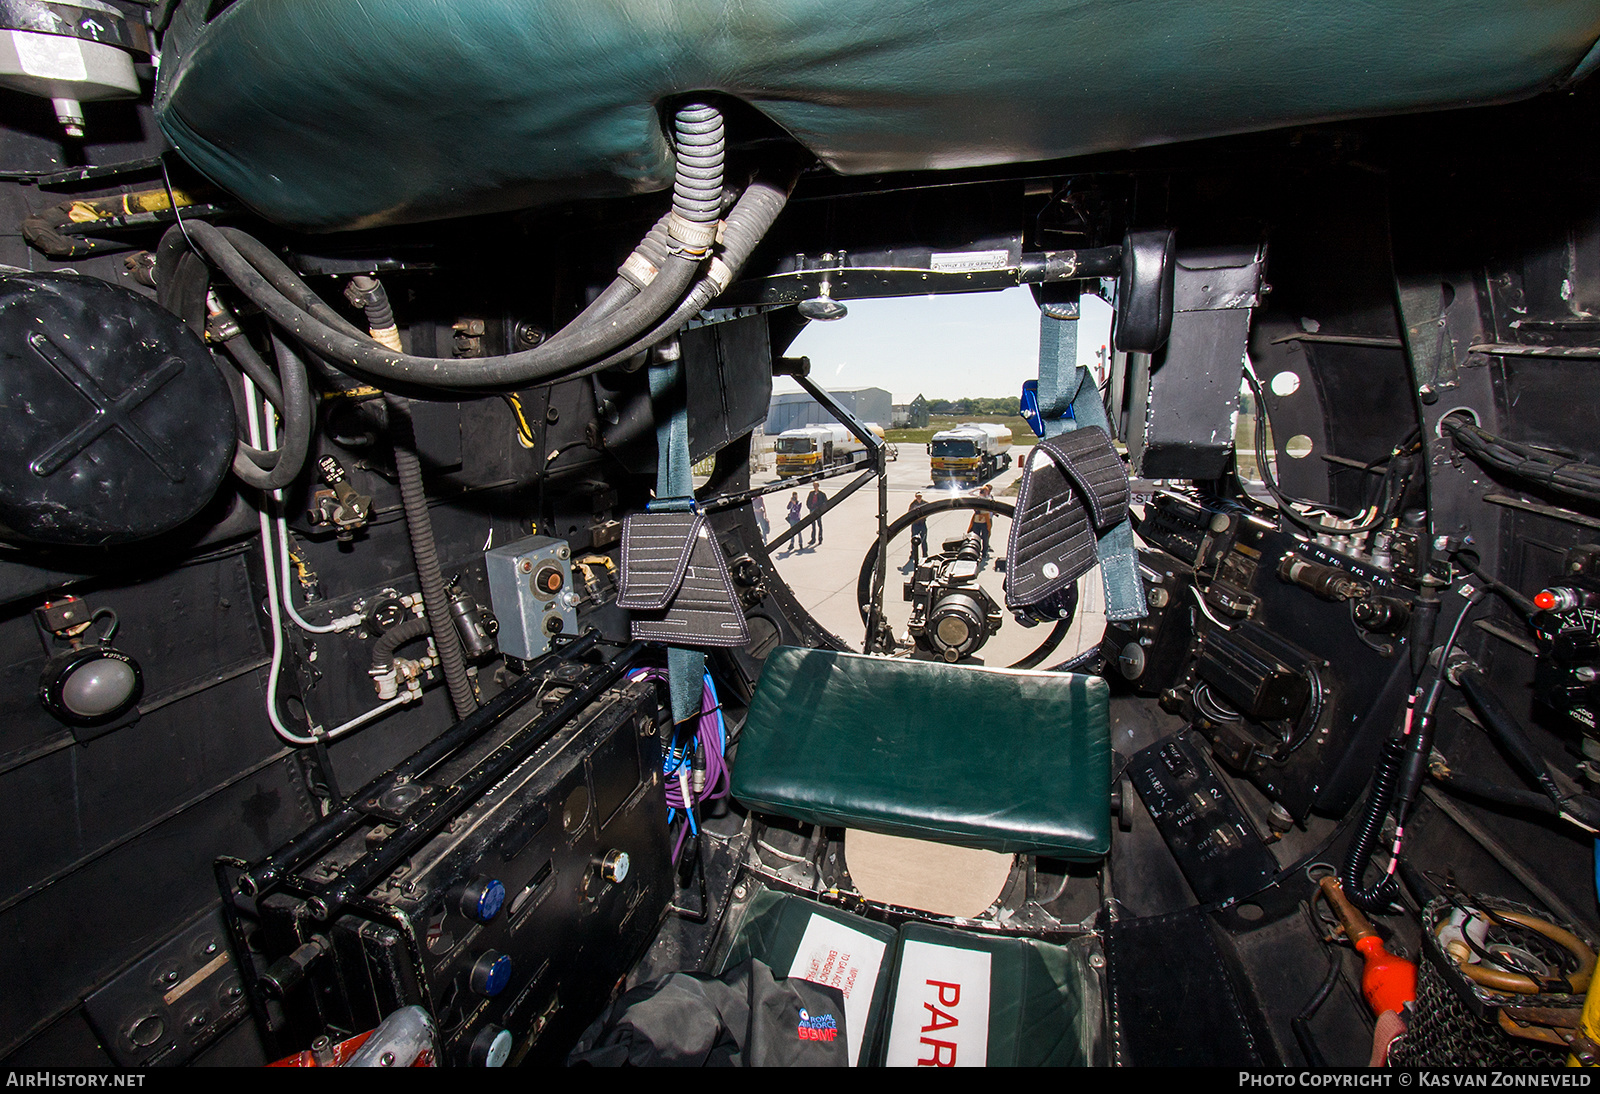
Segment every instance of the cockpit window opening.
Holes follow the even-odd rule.
[[[1267,488],[1260,466],[1256,445],[1256,418],[1258,411],[1255,398],[1247,379],[1241,375],[1238,404],[1233,423],[1236,471],[1240,486],[1252,499],[1276,508],[1276,502]],[[1278,472],[1275,459],[1276,445],[1269,418],[1264,425],[1264,452],[1274,474]]]

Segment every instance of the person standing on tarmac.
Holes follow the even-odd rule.
[[[903,571],[913,570],[920,558],[927,558],[928,552],[926,543],[928,531],[926,518],[919,518],[911,524],[911,553]],[[916,513],[928,506],[922,493],[917,491],[908,509],[908,513]]]
[[[752,501],[752,508],[763,542],[767,541],[771,535],[769,522],[766,512],[764,497],[757,495]]]
[[[818,484],[813,483],[812,488],[806,500],[806,507],[809,513],[815,513],[825,505],[827,497]],[[823,529],[821,517],[819,515],[812,526],[812,537],[808,546],[815,546],[823,540]]]
[[[982,559],[986,561],[990,553],[990,537],[993,520],[993,513],[988,510],[976,510],[969,525],[969,532],[975,531],[981,536],[982,550]],[[978,496],[985,499],[992,498],[992,486],[985,485],[979,492]]]
[[[786,548],[792,553],[799,546],[797,527],[801,519],[802,505],[797,492],[792,492],[786,511],[786,518],[792,533],[786,544]]]

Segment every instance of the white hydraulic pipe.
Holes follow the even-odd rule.
[[[312,624],[303,618],[294,605],[291,578],[291,563],[288,526],[283,511],[283,490],[272,491],[277,513],[275,521],[278,535],[280,560],[276,565],[269,561],[268,566],[269,576],[282,571],[277,580],[281,582],[283,607],[292,621],[303,630],[315,634],[335,633],[353,628],[363,620],[361,614],[353,614],[334,619],[327,625]],[[276,428],[273,417],[269,412],[265,424],[266,449],[276,449]]]
[[[297,734],[288,729],[280,719],[277,706],[277,691],[283,656],[283,626],[279,597],[278,569],[271,533],[272,524],[264,501],[259,515],[268,595],[269,614],[272,631],[272,651],[267,688],[267,712],[274,731],[287,743],[303,746],[316,744],[315,738]],[[257,390],[248,376],[242,376],[249,438],[253,447],[261,447],[261,429]]]

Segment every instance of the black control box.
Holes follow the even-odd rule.
[[[1230,902],[1253,893],[1268,884],[1276,873],[1276,861],[1215,773],[1185,733],[1164,739],[1133,755],[1126,772],[1198,899],[1203,903]]]
[[[335,1040],[369,1029],[399,1007],[418,1003],[434,1017],[446,1066],[558,1064],[653,938],[674,892],[661,772],[661,735],[669,725],[652,683],[620,681],[552,731],[539,729],[582,683],[575,673],[571,681],[555,674],[506,726],[414,783],[403,783],[365,803],[365,819],[353,832],[258,901],[254,916],[240,916],[240,931],[255,954],[261,1000],[282,1049],[298,1049],[320,1034]],[[425,807],[478,776],[535,730],[546,739],[359,898],[349,900],[332,919],[319,916],[312,892],[345,876],[407,823],[406,809]]]

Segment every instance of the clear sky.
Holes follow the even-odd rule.
[[[908,402],[919,393],[930,399],[1017,396],[1024,381],[1037,377],[1038,309],[1028,288],[1017,288],[998,292],[846,301],[850,313],[843,320],[810,323],[787,353],[812,359],[812,377],[827,388],[881,387],[892,392],[895,403]],[[1107,340],[1110,309],[1096,298],[1085,295],[1079,342],[1079,363],[1092,363],[1095,350]],[[774,381],[774,392],[800,391],[792,379],[781,377]]]

